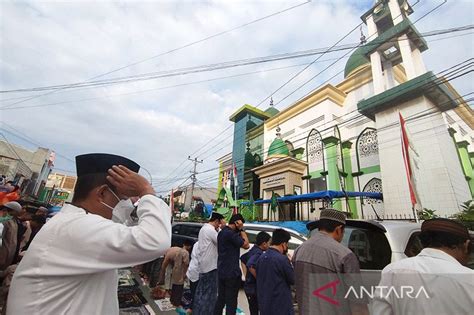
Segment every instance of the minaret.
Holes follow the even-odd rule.
[[[456,149],[442,117],[442,112],[457,107],[460,103],[447,83],[426,70],[421,53],[428,49],[427,44],[408,17],[413,11],[407,0],[378,0],[371,9],[361,17],[368,27],[368,41],[361,49],[361,53],[370,59],[373,83],[373,96],[358,102],[358,111],[376,122],[384,200],[385,214],[413,214],[407,177],[402,151],[399,113],[406,119],[406,128],[410,135],[410,144],[415,151],[419,161],[413,162],[413,181],[419,197],[417,206],[441,211],[450,214],[458,212],[461,203],[472,198],[457,157]],[[406,82],[396,82],[392,68],[401,65],[406,73]]]

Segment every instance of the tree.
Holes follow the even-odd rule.
[[[425,208],[422,209],[424,210],[418,211],[418,218],[421,220],[427,220],[439,217],[435,214],[436,210],[429,209]]]
[[[458,220],[462,223],[469,229],[474,229],[474,200],[470,200],[465,202],[460,205],[462,210],[461,212],[454,215],[453,218]]]

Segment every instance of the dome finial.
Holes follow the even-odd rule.
[[[272,107],[274,106],[273,101],[273,99],[271,95],[270,102],[269,106]]]
[[[361,32],[360,41],[360,45],[363,45],[367,42],[366,37],[363,32],[363,28],[361,24],[360,29],[360,34]]]

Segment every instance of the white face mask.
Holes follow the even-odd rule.
[[[112,221],[118,223],[124,223],[128,220],[130,220],[130,214],[134,211],[135,207],[131,201],[130,199],[121,199],[114,193],[112,189],[109,188],[110,192],[117,198],[118,202],[115,206],[116,207],[112,207],[104,202],[100,202],[111,210],[112,210]]]

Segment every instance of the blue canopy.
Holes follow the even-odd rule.
[[[364,192],[357,192],[326,190],[327,191],[322,191],[305,194],[299,195],[286,196],[277,198],[277,203],[302,202],[315,200],[322,199],[329,199],[349,197],[363,197],[381,200],[383,200],[383,196],[382,193]],[[266,199],[264,200],[258,200],[253,203],[255,204],[264,204],[271,203],[271,199]],[[249,204],[249,202],[245,202],[244,204]]]

